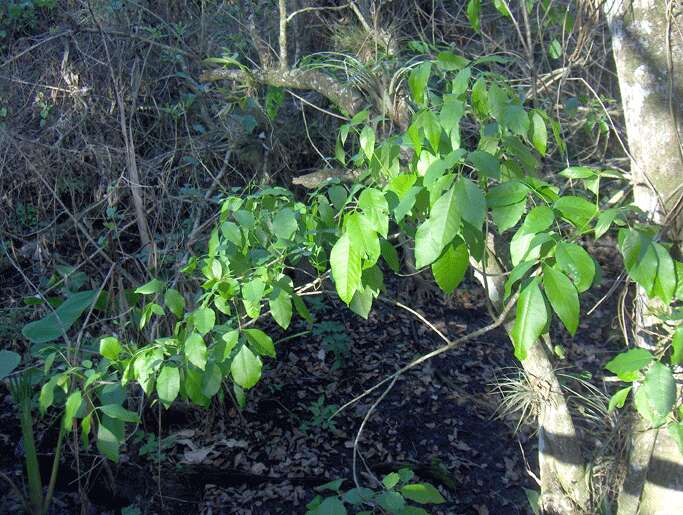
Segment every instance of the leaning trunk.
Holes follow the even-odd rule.
[[[674,9],[676,3],[666,0],[633,0],[629,2],[609,2],[605,7],[612,36],[613,51],[618,74],[631,157],[631,171],[635,202],[654,222],[664,225],[666,239],[675,243],[674,252],[680,254],[680,241],[683,218],[679,213],[683,190],[683,149],[681,142],[683,111],[683,46]],[[666,429],[650,429],[640,419],[634,424],[630,440],[630,453],[626,477],[619,499],[619,515],[683,513],[683,457]],[[657,322],[649,315],[651,304],[644,292],[638,291],[635,317],[637,346],[653,347],[657,342],[648,341],[649,327]]]

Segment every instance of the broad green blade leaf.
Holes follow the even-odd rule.
[[[255,319],[259,316],[261,309],[261,303],[265,290],[265,284],[262,280],[255,278],[242,286],[243,305],[248,316]]]
[[[514,134],[525,137],[529,131],[530,125],[529,115],[521,105],[515,104],[510,104],[505,109],[503,115],[503,125],[505,126]]]
[[[578,295],[576,288],[569,278],[561,272],[544,265],[543,268],[543,284],[546,295],[553,309],[569,332],[573,337],[578,327],[580,306]]]
[[[332,249],[330,256],[330,262],[332,275],[334,280],[336,289],[341,300],[348,305],[351,301],[355,292],[361,286],[361,250],[351,244],[351,240],[348,234],[344,233],[340,239],[335,244]]]
[[[53,312],[51,311],[47,316],[37,321],[32,322],[24,326],[22,330],[22,334],[33,343],[45,343],[56,339],[64,335],[68,329],[72,326],[85,310],[89,308],[96,300],[97,292],[92,290],[75,293],[68,298]]]
[[[561,196],[554,204],[554,208],[560,211],[564,217],[581,230],[586,227],[590,221],[598,215],[598,206],[594,203],[590,202],[582,197],[574,196]]]
[[[432,265],[432,273],[437,283],[445,294],[450,295],[458,286],[464,277],[469,265],[469,253],[467,247],[463,242],[457,245],[450,244],[445,251]]]
[[[212,309],[207,307],[203,307],[195,310],[192,316],[194,323],[195,327],[199,333],[203,335],[206,334],[212,330],[215,324],[216,316],[215,318],[215,313]]]
[[[638,412],[653,426],[659,426],[665,422],[666,418],[673,408],[676,397],[676,385],[670,368],[658,362],[654,362],[646,374],[645,379],[636,392],[635,397],[635,402]]]
[[[655,358],[650,352],[645,349],[639,348],[635,348],[621,353],[608,362],[605,366],[606,369],[615,374],[622,380],[628,382],[632,381],[638,378],[638,371],[645,367]]]
[[[436,201],[431,210],[429,219],[418,227],[415,238],[415,255],[417,268],[421,268],[434,262],[440,255],[445,247],[453,240],[460,230],[460,215],[457,204],[457,197],[455,188],[453,187]]]
[[[683,422],[673,423],[668,426],[669,433],[674,440],[678,444],[679,450],[683,455]]]
[[[197,333],[192,333],[185,341],[184,352],[188,360],[197,367],[203,371],[207,362],[207,347],[201,335]]]
[[[380,242],[381,254],[385,261],[389,267],[393,272],[398,273],[400,268],[400,264],[398,254],[394,246],[386,240],[382,239]]]
[[[562,271],[570,277],[576,286],[578,291],[582,293],[590,287],[595,277],[596,271],[596,267],[595,263],[588,253],[579,245],[571,243],[559,242],[556,247],[556,261]]]
[[[259,380],[261,376],[262,363],[260,358],[253,353],[247,346],[243,345],[232,361],[230,368],[233,379],[236,384],[246,389],[252,388]]]
[[[72,428],[74,419],[77,415],[82,403],[82,395],[80,390],[76,390],[69,395],[66,401],[65,405],[63,422],[64,424],[64,428],[69,432]]]
[[[260,355],[266,355],[275,358],[276,356],[274,345],[270,336],[258,329],[252,328],[248,329],[244,329],[243,331],[251,347],[254,351]]]
[[[439,66],[443,69],[447,71],[455,71],[460,70],[465,67],[470,63],[470,60],[463,57],[459,55],[456,55],[449,51],[443,51],[438,54],[437,59]]]
[[[225,221],[221,226],[221,232],[226,239],[231,242],[238,247],[242,247],[242,236],[241,232],[239,228],[236,223],[229,221]]]
[[[21,360],[20,355],[12,351],[0,350],[0,380],[3,379],[13,372],[18,366]]]
[[[409,77],[408,82],[412,97],[416,104],[421,105],[426,103],[425,94],[431,71],[431,62],[423,62],[412,70]]]
[[[632,389],[632,385],[618,390],[610,399],[608,406],[608,413],[612,412],[616,409],[622,409],[629,394]]]
[[[464,177],[460,177],[457,181],[454,187],[457,201],[460,207],[460,213],[463,220],[469,223],[477,230],[481,230],[486,214],[486,200],[483,192],[480,187],[470,180]]]
[[[515,356],[520,360],[525,360],[527,353],[527,349],[531,347],[541,335],[547,323],[548,319],[545,302],[541,291],[538,286],[538,279],[533,279],[521,292],[517,304],[515,323],[511,334],[515,350]]]
[[[469,0],[466,11],[468,19],[472,28],[476,32],[480,32],[480,0]]]
[[[413,483],[403,486],[400,490],[401,494],[408,499],[421,504],[441,504],[446,502],[446,501],[439,491],[432,485],[427,483]]]
[[[592,178],[596,176],[596,172],[592,168],[583,166],[572,166],[574,167],[569,167],[560,172],[559,174],[569,179],[583,179]]]
[[[545,156],[547,148],[547,129],[544,121],[541,115],[536,112],[534,112],[532,116],[531,137],[532,143],[541,156]]]
[[[289,208],[280,209],[273,220],[273,234],[279,238],[290,240],[297,230],[298,229],[298,225],[294,211]]]
[[[157,379],[156,386],[157,395],[164,406],[167,408],[174,402],[178,395],[180,388],[180,376],[178,368],[171,366],[163,366]]]
[[[100,406],[100,410],[108,416],[114,419],[120,420],[125,422],[136,423],[140,422],[139,416],[134,412],[128,410],[124,408],[119,404],[109,404]]]
[[[121,351],[121,347],[120,343],[118,339],[114,337],[105,337],[100,340],[99,350],[100,354],[106,358],[111,361],[116,361]]]
[[[652,243],[652,236],[639,231],[631,229],[631,230],[620,231],[621,234],[627,233],[621,244],[621,250],[626,268],[630,277],[645,289],[651,297],[654,293],[654,289],[655,279],[657,275],[658,263],[657,253]]]
[[[184,373],[184,377],[182,386],[183,388],[183,393],[196,405],[205,407],[209,405],[210,399],[203,394],[202,388],[204,372],[190,365],[185,368]]]
[[[475,150],[468,155],[468,160],[481,175],[494,179],[499,180],[501,176],[500,169],[500,162],[494,155],[482,150]]]
[[[362,130],[360,136],[360,145],[368,161],[372,159],[375,147],[375,134],[373,129],[369,126],[365,126]]]
[[[119,459],[119,451],[120,445],[124,438],[123,422],[111,418],[105,415],[100,418],[100,423],[98,424],[97,445],[98,450],[111,461],[116,463]]]
[[[388,216],[389,208],[388,203],[384,195],[381,191],[374,188],[365,188],[361,193],[359,197],[359,206],[368,220],[369,220],[374,230],[385,238],[388,236],[388,224],[389,220]]]
[[[353,213],[347,217],[345,225],[345,231],[349,238],[353,248],[365,254],[367,258],[366,266],[371,266],[376,262],[380,255],[380,247],[379,238],[373,227],[371,221],[364,215],[360,213]]]
[[[373,298],[372,289],[361,287],[355,292],[350,304],[349,307],[353,312],[365,319],[367,319],[372,307]]]
[[[184,313],[185,305],[185,300],[181,294],[175,289],[169,287],[164,294],[164,303],[173,314],[178,318],[182,318]]]
[[[314,514],[317,515],[347,515],[347,511],[342,501],[337,497],[328,497],[323,500],[318,508],[315,509]]]
[[[222,375],[220,367],[214,363],[209,363],[206,368],[206,370],[202,378],[202,393],[208,398],[213,397],[220,390],[222,382]]]
[[[139,287],[135,290],[135,293],[146,295],[154,294],[159,293],[165,288],[165,283],[155,278],[143,285]]]
[[[274,291],[269,300],[269,306],[271,314],[278,325],[284,329],[288,329],[292,316],[292,302],[291,295],[279,288]]]
[[[553,210],[546,206],[541,205],[533,208],[527,215],[523,224],[524,231],[528,233],[536,233],[547,230],[552,224],[554,220]]]
[[[657,260],[657,271],[653,287],[653,294],[658,297],[666,304],[670,303],[674,296],[676,288],[676,277],[673,259],[665,247],[658,243],[654,242],[653,245]]]
[[[391,472],[382,479],[382,483],[385,488],[389,490],[393,489],[400,481],[400,475],[395,472]]]

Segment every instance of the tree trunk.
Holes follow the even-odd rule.
[[[604,5],[612,37],[613,51],[618,74],[631,157],[631,171],[635,203],[655,222],[664,225],[666,239],[674,242],[674,253],[680,253],[681,230],[683,218],[679,213],[683,189],[683,149],[681,142],[683,111],[683,42],[678,30],[672,30],[681,20],[675,21],[674,2],[667,0],[633,0],[623,2],[611,1]],[[630,454],[626,478],[619,496],[619,515],[683,513],[683,456],[666,429],[650,429],[639,419],[634,423],[630,441]],[[648,316],[649,301],[643,291],[638,291],[636,313],[637,334],[646,335],[648,326],[656,322]],[[636,345],[652,346],[645,336],[639,336]]]
[[[562,390],[547,350],[549,346],[539,339],[528,351],[526,359],[522,361],[522,366],[529,379],[539,402],[538,429],[539,474],[541,494],[539,502],[544,514],[567,515],[587,513],[590,505],[590,490],[585,462],[580,442]],[[493,253],[489,253],[485,264],[477,262],[473,263],[476,269],[484,268],[486,276],[475,272],[476,277],[488,292],[489,299],[494,309],[500,314],[504,306],[503,297],[506,277],[504,267],[499,264]],[[498,248],[497,242],[491,241],[493,236],[489,234],[489,247]],[[513,323],[509,321],[505,326],[507,333],[511,334]]]

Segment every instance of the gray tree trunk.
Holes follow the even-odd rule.
[[[669,0],[609,0],[605,6],[612,38],[613,51],[618,74],[631,157],[631,170],[635,203],[656,222],[665,225],[667,238],[675,243],[674,251],[681,252],[680,240],[683,217],[679,214],[683,188],[683,149],[681,142],[683,111],[683,42],[680,33],[681,16],[676,17],[676,2]],[[630,455],[626,478],[619,496],[619,515],[683,513],[683,456],[666,430],[650,429],[641,421],[636,421],[630,439]],[[642,330],[655,322],[648,315],[648,299],[641,291],[637,298],[636,322]],[[637,344],[647,346],[654,344],[642,336]]]

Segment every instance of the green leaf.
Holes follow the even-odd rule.
[[[554,204],[554,208],[560,211],[562,215],[579,229],[585,228],[588,224],[598,213],[598,208],[596,204],[592,203],[581,197],[573,196],[561,196]]]
[[[562,48],[561,44],[557,39],[553,39],[548,47],[548,54],[551,59],[559,59],[562,55]]]
[[[457,201],[461,207],[460,212],[462,219],[470,224],[477,230],[481,230],[486,214],[486,200],[483,192],[480,187],[470,180],[464,177],[460,177],[455,184],[455,193]]]
[[[385,238],[388,236],[388,224],[389,220],[388,215],[389,209],[387,201],[384,195],[381,191],[374,188],[365,188],[361,193],[359,197],[359,206],[374,230]]]
[[[118,462],[120,445],[123,440],[123,422],[115,420],[105,415],[100,418],[98,427],[97,442],[97,447],[100,453],[115,463]]]
[[[547,144],[547,128],[542,116],[535,111],[532,116],[531,125],[531,141],[535,148],[542,156],[546,156]]]
[[[645,289],[648,295],[652,296],[654,292],[655,279],[657,275],[658,263],[658,259],[657,252],[652,244],[652,237],[646,233],[635,230],[628,230],[621,244],[621,250],[626,268],[630,277]]]
[[[594,228],[595,232],[595,238],[598,239],[600,238],[608,231],[612,224],[619,214],[619,209],[611,208],[600,212]]]
[[[616,409],[622,409],[629,394],[632,389],[632,386],[628,386],[617,391],[610,399],[608,406],[608,413],[612,412]]]
[[[476,150],[469,153],[468,160],[481,175],[494,179],[499,180],[501,176],[499,160],[491,154],[485,151],[480,150]]]
[[[294,306],[299,316],[306,320],[309,324],[313,324],[313,318],[310,312],[306,306],[303,300],[297,295],[293,295],[293,300]]]
[[[432,265],[432,273],[437,283],[445,294],[450,295],[458,286],[461,282],[468,268],[469,262],[469,253],[467,247],[463,242],[457,245],[450,244],[445,251]]]
[[[538,279],[533,279],[521,292],[517,304],[515,321],[511,336],[514,344],[515,352],[515,356],[520,360],[525,360],[527,353],[527,349],[531,347],[542,334],[546,326],[548,319],[545,302],[541,291],[538,286]]]
[[[593,282],[596,272],[596,267],[595,263],[588,253],[580,246],[572,243],[559,242],[556,247],[555,257],[560,269],[570,277],[576,286],[579,292],[584,292],[589,288]]]
[[[472,28],[476,32],[480,32],[480,0],[469,0],[466,11],[468,19]]]
[[[207,307],[203,307],[195,310],[192,316],[195,327],[199,333],[203,335],[206,334],[212,330],[215,324],[216,316],[215,318],[215,313],[212,309]]]
[[[489,115],[488,106],[488,98],[485,80],[481,76],[475,81],[471,91],[471,103],[478,118],[484,120]]]
[[[157,395],[164,406],[167,408],[174,402],[178,395],[180,388],[180,376],[178,368],[173,366],[163,366],[157,379],[156,386]]]
[[[365,126],[362,130],[359,139],[360,145],[368,161],[372,159],[375,147],[375,134],[373,129],[369,126]]]
[[[400,475],[395,472],[391,472],[384,477],[382,481],[384,487],[390,490],[394,488],[400,481]]]
[[[469,81],[471,76],[471,68],[467,67],[459,71],[455,78],[454,78],[452,82],[451,93],[459,97],[464,94],[467,90],[469,85]]]
[[[284,329],[288,328],[291,321],[293,311],[292,308],[292,299],[290,294],[279,288],[274,291],[269,300],[269,308],[274,319],[278,325]]]
[[[121,347],[120,343],[118,339],[114,337],[105,337],[100,340],[99,349],[100,354],[106,358],[111,361],[116,361],[121,351]]]
[[[544,265],[543,268],[543,284],[546,295],[553,309],[565,326],[570,334],[574,336],[578,327],[580,306],[577,289],[568,277],[561,272]]]
[[[184,353],[189,361],[203,371],[207,362],[207,347],[201,335],[197,333],[193,333],[185,340]]]
[[[428,483],[413,483],[403,486],[400,490],[401,494],[406,498],[412,501],[422,504],[444,504],[446,501],[439,491],[432,485]]]
[[[232,361],[230,368],[233,379],[236,384],[246,389],[252,388],[260,380],[262,365],[261,359],[252,352],[247,346],[243,345]]]
[[[350,304],[349,307],[353,312],[365,319],[367,319],[372,307],[373,297],[372,291],[370,288],[362,287],[355,292]]]
[[[676,277],[673,259],[665,247],[658,243],[652,242],[657,259],[657,271],[654,282],[653,289],[653,294],[661,299],[665,304],[669,304],[672,300],[674,296],[676,288]]]
[[[66,331],[70,328],[86,309],[87,309],[95,302],[97,295],[96,290],[89,290],[76,293],[69,297],[53,311],[43,318],[25,325],[22,330],[22,334],[33,343],[45,343],[56,339],[66,334]]]
[[[380,242],[381,254],[385,261],[389,267],[394,273],[398,273],[400,269],[400,264],[398,254],[395,248],[391,243],[386,240],[382,239]]]
[[[400,512],[404,508],[406,503],[402,495],[397,492],[391,491],[385,491],[380,494],[376,496],[375,501],[386,511],[391,514]]]
[[[676,385],[670,368],[658,362],[654,362],[646,374],[643,382],[636,392],[634,401],[638,412],[653,426],[659,426],[664,423],[673,408],[676,397]]]
[[[347,515],[347,511],[342,501],[337,497],[326,497],[321,503],[313,512],[316,515]]]
[[[261,303],[265,290],[265,284],[261,279],[255,278],[248,282],[242,286],[242,299],[245,310],[248,316],[254,319],[258,318],[261,310]]]
[[[354,488],[344,493],[342,497],[344,502],[355,506],[360,505],[371,500],[374,496],[374,491],[368,488],[358,487],[359,488]]]
[[[18,366],[21,360],[21,356],[13,351],[0,350],[0,380],[3,379],[13,372]]]
[[[65,405],[63,422],[65,430],[70,431],[73,425],[73,421],[77,414],[81,406],[82,402],[82,395],[80,390],[76,390],[69,395],[66,401]]]
[[[583,166],[574,166],[563,169],[559,174],[569,179],[586,179],[595,177],[596,175],[595,171],[592,168]]]
[[[670,361],[673,366],[680,365],[683,361],[683,326],[679,326],[676,330],[672,338],[672,351]]]
[[[517,104],[510,104],[505,108],[503,115],[503,124],[513,133],[520,136],[526,136],[529,131],[530,123],[528,114],[522,106]]]
[[[165,291],[164,297],[164,303],[173,314],[178,318],[182,318],[184,313],[185,305],[185,299],[176,289],[170,288]]]
[[[408,80],[408,84],[414,101],[419,105],[423,105],[426,103],[425,94],[431,71],[431,62],[424,62],[412,69]]]
[[[143,285],[139,287],[135,290],[135,293],[146,295],[154,294],[159,293],[165,288],[165,283],[155,278]]]
[[[374,230],[372,224],[366,216],[357,212],[348,216],[344,227],[353,248],[363,252],[367,258],[366,267],[370,266],[376,262],[380,255],[380,246],[378,234]]]
[[[54,400],[54,390],[58,380],[60,376],[54,376],[41,387],[41,391],[39,397],[39,408],[41,415],[44,415],[47,410],[52,404]]]
[[[222,373],[220,367],[214,363],[209,363],[206,368],[206,372],[203,374],[202,381],[202,392],[207,398],[211,398],[220,390],[222,382]]]
[[[231,242],[238,247],[242,247],[242,234],[239,228],[235,223],[230,221],[225,221],[221,226],[221,232],[226,239]]]
[[[668,430],[671,437],[677,444],[681,453],[683,454],[683,422],[673,423],[668,426]]]
[[[355,292],[361,286],[361,250],[351,244],[351,240],[348,234],[345,232],[332,248],[330,255],[330,262],[332,275],[334,280],[336,289],[341,300],[348,305],[351,301]]]
[[[622,380],[628,382],[632,381],[638,378],[638,371],[647,366],[654,358],[650,352],[641,348],[635,348],[619,354],[606,364],[605,368],[616,375]]]
[[[120,420],[125,422],[136,423],[140,422],[140,419],[137,413],[127,410],[119,404],[108,404],[106,405],[100,406],[100,410],[108,416],[114,419]]]
[[[449,51],[441,51],[437,56],[437,62],[441,68],[447,71],[456,71],[460,70],[465,67],[470,63],[470,60],[463,57],[459,55],[456,55]]]
[[[460,232],[460,216],[455,188],[453,187],[436,201],[431,210],[429,219],[418,227],[415,238],[415,249],[416,267],[421,268],[432,263],[439,257],[443,250],[454,238]]]
[[[251,328],[249,329],[244,329],[243,332],[254,351],[260,355],[264,355],[275,358],[276,356],[274,345],[270,336],[258,329]]]

